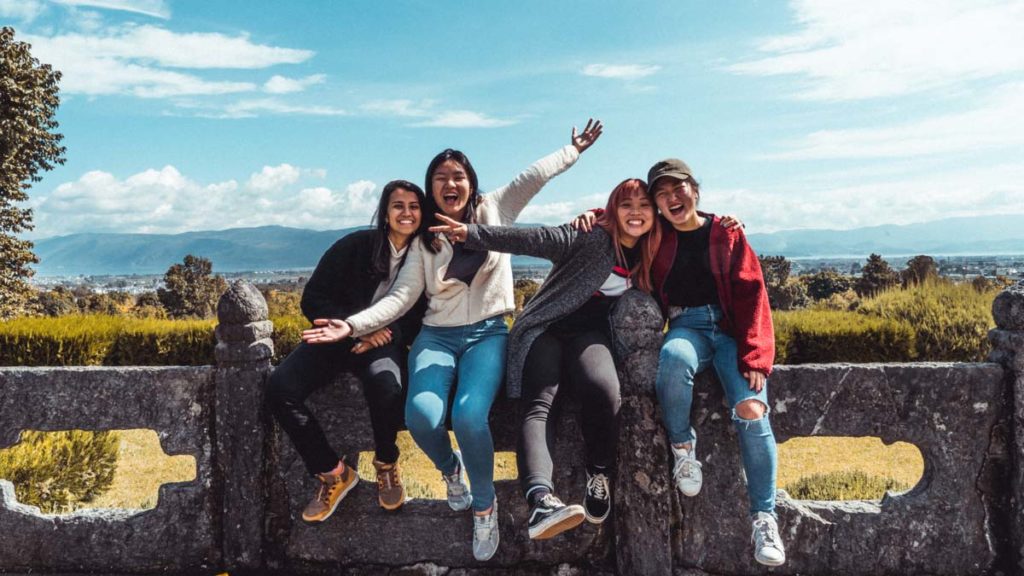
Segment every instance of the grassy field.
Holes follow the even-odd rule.
[[[809,475],[860,470],[869,476],[892,479],[911,487],[919,480],[923,471],[923,461],[919,451],[912,445],[900,442],[885,447],[878,438],[796,438],[779,445],[779,463],[778,484],[781,489]],[[106,508],[147,509],[155,507],[159,485],[169,482],[186,482],[195,479],[195,462],[192,456],[168,456],[161,450],[156,433],[151,430],[121,430],[118,466],[111,489],[91,502],[83,504],[79,508]],[[399,439],[403,475],[410,498],[444,498],[444,483],[430,461],[416,446],[407,432],[401,432]],[[495,480],[516,479],[517,471],[514,452],[502,452],[495,456]],[[372,466],[373,452],[362,452],[359,459],[358,470],[363,481],[375,482],[375,474]]]

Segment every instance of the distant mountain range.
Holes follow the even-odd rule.
[[[80,233],[35,241],[35,251],[41,260],[36,272],[41,276],[160,274],[187,254],[199,255],[211,259],[217,272],[302,269],[314,267],[325,250],[339,238],[359,228],[325,231],[317,231],[276,226],[167,234]],[[963,254],[1024,253],[1024,214],[1015,215],[953,218],[912,225],[887,225],[847,230],[797,230],[749,235],[750,243],[759,254],[781,254],[789,257],[866,256],[873,252],[888,256],[915,254]],[[532,258],[514,258],[514,265],[536,265],[542,262]]]

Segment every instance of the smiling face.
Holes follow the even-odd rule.
[[[418,196],[414,192],[401,188],[397,188],[390,193],[387,206],[387,221],[389,233],[396,246],[402,245],[418,230],[422,217],[422,209]]]
[[[470,178],[464,166],[455,160],[449,159],[438,165],[431,176],[431,186],[433,198],[438,207],[447,217],[462,221],[472,192]]]
[[[623,197],[616,207],[616,222],[619,229],[619,240],[622,245],[628,247],[634,246],[639,238],[651,231],[655,216],[653,207],[645,193],[641,193]]]
[[[699,226],[699,218],[697,212],[697,206],[699,194],[691,180],[681,180],[674,177],[666,176],[658,179],[655,185],[653,193],[657,206],[662,215],[677,229],[691,227],[695,225]]]

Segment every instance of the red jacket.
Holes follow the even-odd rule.
[[[720,327],[737,341],[739,367],[741,373],[753,370],[769,375],[773,366],[775,347],[773,326],[767,293],[758,257],[750,247],[741,228],[727,229],[720,225],[720,217],[700,212],[702,216],[712,218],[709,246],[710,262],[723,315]],[[652,267],[652,281],[655,296],[667,316],[667,297],[663,287],[675,262],[678,238],[670,224],[664,234]]]

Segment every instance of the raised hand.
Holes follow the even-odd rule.
[[[597,215],[592,211],[587,211],[577,216],[570,221],[570,225],[575,229],[587,232],[591,232],[594,224],[597,219]]]
[[[468,228],[466,224],[448,217],[439,213],[435,215],[437,219],[444,223],[444,225],[433,226],[428,229],[431,232],[444,234],[452,242],[464,242],[468,234]]]
[[[303,331],[301,336],[303,341],[309,344],[317,344],[338,342],[352,334],[352,328],[345,321],[337,319],[315,319],[313,322],[315,328],[308,329]]]
[[[571,142],[578,152],[582,154],[587,149],[599,138],[603,130],[603,126],[600,120],[587,119],[589,120],[582,133],[578,134],[575,125],[572,130]]]

